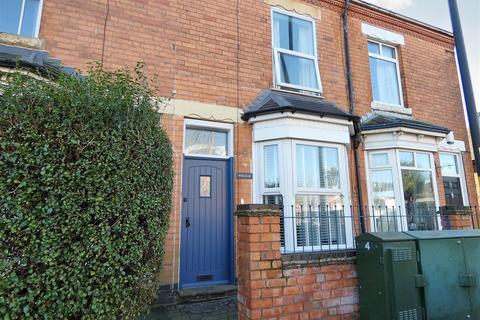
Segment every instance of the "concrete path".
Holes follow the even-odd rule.
[[[201,302],[187,303],[169,306],[165,306],[157,307],[154,309],[146,316],[142,319],[149,320],[237,320],[236,296]]]

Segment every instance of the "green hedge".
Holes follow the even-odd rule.
[[[96,67],[85,78],[61,76],[55,79],[35,79],[17,72],[7,76],[0,101],[0,318],[7,319],[133,319],[151,303],[157,285],[171,201],[172,183],[172,148],[166,135],[160,126],[159,112],[154,111],[162,102],[154,99],[140,67],[131,73],[127,71],[105,72]]]

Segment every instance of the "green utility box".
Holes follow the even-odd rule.
[[[396,319],[413,320],[422,319],[422,305],[420,292],[418,288],[423,283],[419,283],[416,245],[414,237],[397,232],[389,233],[368,233],[357,237],[357,259],[359,283],[360,307],[360,313],[361,319],[370,320],[381,320]]]
[[[369,233],[357,237],[357,257],[360,299],[360,319],[407,320],[427,319],[432,320],[480,320],[480,230],[450,230],[448,231],[415,231],[399,233]]]
[[[423,275],[425,284],[423,290],[427,319],[435,320],[470,319],[480,320],[480,230],[446,230],[444,231],[413,231],[405,233],[416,238],[416,243],[419,254],[419,270]]]

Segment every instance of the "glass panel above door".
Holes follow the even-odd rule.
[[[441,153],[440,155],[440,159],[441,171],[443,176],[449,176],[453,175],[454,176],[458,174],[459,173],[457,161],[457,157],[455,155],[451,154],[445,154]]]
[[[227,132],[204,129],[190,128],[186,128],[185,137],[185,149],[183,153],[193,155],[200,155],[219,156],[223,157],[227,156],[228,140],[228,134]]]

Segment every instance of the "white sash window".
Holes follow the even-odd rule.
[[[274,74],[275,82],[278,87],[282,87],[315,92],[322,92],[319,72],[316,43],[315,21],[311,18],[292,13],[278,8],[272,8],[272,23]]]

